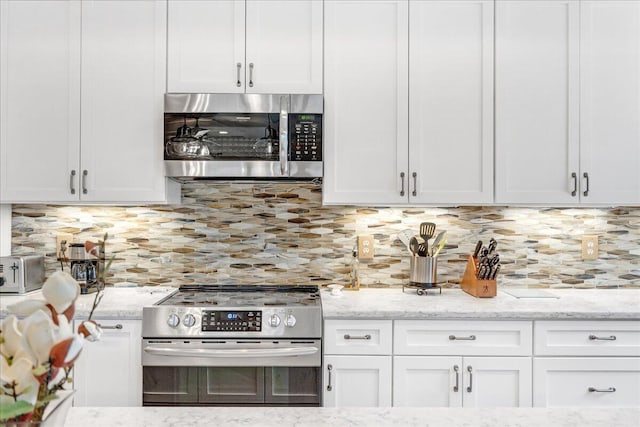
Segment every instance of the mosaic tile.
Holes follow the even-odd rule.
[[[418,231],[419,223],[426,221],[436,222],[437,230],[447,230],[447,244],[439,256],[438,277],[446,287],[457,287],[469,256],[478,238],[487,243],[490,237],[496,237],[503,267],[498,286],[525,286],[539,288],[597,288],[640,287],[640,207],[608,208],[526,208],[501,206],[376,208],[345,206],[321,206],[321,186],[310,182],[217,182],[190,182],[183,185],[183,204],[170,206],[93,206],[13,205],[12,250],[15,254],[45,253],[47,275],[60,268],[56,260],[55,237],[57,233],[71,233],[77,241],[98,240],[108,231],[107,253],[117,255],[108,276],[109,284],[125,280],[143,284],[178,286],[187,283],[317,283],[323,286],[335,282],[346,283],[350,269],[351,253],[359,234],[374,235],[376,256],[373,261],[360,263],[362,287],[401,286],[409,281],[409,253],[396,234],[405,229]],[[581,261],[581,238],[583,234],[599,234],[599,260]]]

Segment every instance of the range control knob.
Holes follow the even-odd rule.
[[[180,319],[177,314],[173,313],[171,314],[170,314],[167,320],[167,323],[170,327],[175,328],[179,325],[180,321]]]
[[[196,318],[191,314],[187,314],[183,319],[183,324],[188,327],[190,327],[194,326],[196,322]]]
[[[285,319],[285,325],[288,327],[294,327],[296,323],[296,319],[294,315],[292,314],[288,314]]]
[[[277,327],[280,325],[281,321],[280,317],[276,314],[273,314],[269,319],[269,325],[273,327]]]

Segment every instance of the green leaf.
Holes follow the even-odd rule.
[[[7,421],[20,416],[31,412],[34,410],[34,406],[27,402],[26,401],[18,400],[9,405],[0,405],[0,421],[2,422]]]

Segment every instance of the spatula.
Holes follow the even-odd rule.
[[[407,248],[407,250],[411,251],[410,242],[412,236],[413,238],[413,231],[409,229],[407,229],[398,233],[398,237],[401,241]]]
[[[431,246],[431,256],[434,256],[436,249],[446,234],[446,231],[440,231],[436,236]]]
[[[425,241],[425,245],[427,253],[428,253],[428,240],[433,236],[435,232],[436,226],[434,223],[428,222],[424,222],[420,224],[419,232],[420,230],[420,235],[423,239]]]

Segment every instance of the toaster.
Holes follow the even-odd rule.
[[[10,256],[0,257],[0,293],[8,293],[21,294],[41,288],[44,282],[45,277],[44,262],[44,256],[38,255],[30,255],[26,256]]]

